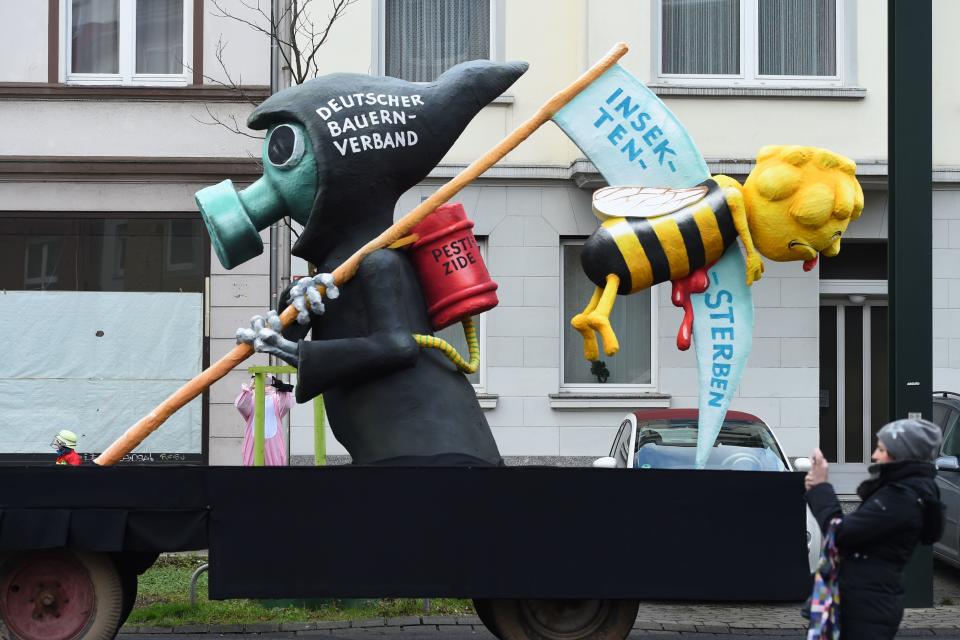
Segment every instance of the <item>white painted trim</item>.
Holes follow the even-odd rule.
[[[641,394],[631,397],[612,397],[606,398],[599,394],[595,397],[585,397],[586,394],[570,394],[577,397],[566,398],[562,396],[567,394],[551,394],[549,398],[550,408],[556,410],[622,409],[661,408],[670,408],[670,397],[651,394],[648,398]]]
[[[888,284],[886,280],[865,280],[845,279],[827,280],[821,279],[819,282],[819,291],[821,295],[838,295],[861,294],[871,296],[886,296],[888,292]]]
[[[72,58],[72,3],[68,0],[60,0],[60,57],[61,61],[59,75],[61,81],[72,85],[89,86],[186,86],[192,81],[193,27],[193,0],[183,0],[182,41],[182,56],[183,72],[174,74],[137,74],[135,70],[136,60],[136,0],[118,0],[118,74],[72,73],[70,69]]]
[[[495,394],[488,394],[477,391],[476,394],[478,403],[483,410],[491,410],[496,409],[499,396]]]
[[[711,86],[656,84],[647,85],[656,95],[661,96],[729,97],[751,97],[755,98],[780,97],[820,99],[861,99],[866,97],[867,89],[862,87],[848,86],[826,87],[815,87],[796,85],[792,85],[788,83],[783,86],[772,87],[768,86],[759,87],[747,86]]]
[[[563,246],[568,245],[583,245],[587,237],[564,239],[560,240],[558,285],[559,287],[560,331],[559,350],[559,386],[562,391],[580,394],[621,394],[633,392],[655,392],[658,387],[659,368],[658,349],[658,316],[659,298],[657,285],[649,289],[650,301],[650,368],[651,382],[646,384],[590,384],[586,383],[570,384],[564,382],[564,340],[566,324],[570,319],[564,317],[564,266]],[[551,398],[551,407],[555,406]]]
[[[839,0],[836,4],[836,24],[835,35],[837,39],[835,67],[837,75],[828,77],[816,76],[760,76],[759,71],[759,39],[757,35],[758,23],[758,0],[740,0],[740,70],[739,74],[699,76],[663,73],[662,46],[662,0],[654,0],[651,41],[652,78],[659,84],[676,86],[691,84],[709,87],[792,87],[819,88],[842,87],[852,81],[848,75],[848,50],[855,49],[856,38],[855,23],[852,31],[846,24],[851,21],[845,17],[852,0]]]

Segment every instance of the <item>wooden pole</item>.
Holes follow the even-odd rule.
[[[361,248],[333,272],[334,282],[338,285],[344,284],[354,276],[364,258],[375,251],[390,245],[409,233],[411,229],[438,207],[445,203],[505,156],[549,120],[573,98],[616,63],[628,50],[628,46],[622,42],[615,45],[605,56],[571,84],[553,96],[532,116],[484,155],[476,160],[402,218]],[[175,412],[254,353],[252,346],[240,343],[230,352],[182,387],[129,429],[93,461],[102,466],[113,465],[130,452]],[[297,311],[289,305],[280,316],[284,328],[295,322]]]

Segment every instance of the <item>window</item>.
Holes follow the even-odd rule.
[[[164,216],[123,218],[106,215],[86,215],[82,218],[73,214],[65,216],[0,216],[0,290],[203,292],[207,265],[203,258],[207,246],[202,222],[198,218]]]
[[[67,82],[79,84],[130,85],[185,85],[188,80],[187,72],[190,62],[186,57],[190,49],[190,19],[193,0],[63,0],[66,4],[65,46]]]
[[[469,60],[491,58],[494,47],[492,41],[495,7],[500,0],[381,0],[381,67],[383,74],[416,82],[429,82],[454,65]]]
[[[653,376],[654,310],[651,305],[652,289],[617,298],[610,319],[620,343],[620,350],[613,358],[602,354],[598,363],[590,363],[584,358],[582,337],[570,324],[570,319],[584,308],[591,298],[596,286],[583,273],[580,263],[582,240],[563,242],[561,249],[562,257],[562,383],[565,388],[578,388],[594,391],[614,391],[635,390],[639,387],[653,388],[655,381]]]
[[[842,84],[842,0],[660,0],[658,20],[659,30],[659,74],[660,82],[733,85],[809,85],[838,86]]]

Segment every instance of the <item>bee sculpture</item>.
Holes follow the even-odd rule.
[[[586,275],[597,287],[587,307],[570,322],[583,337],[586,360],[599,360],[598,332],[608,357],[617,353],[620,345],[608,319],[617,294],[628,295],[667,281],[678,282],[717,261],[739,236],[746,254],[746,279],[748,286],[761,278],[764,269],[760,255],[775,261],[804,261],[804,270],[812,269],[821,253],[832,258],[839,252],[841,239],[850,221],[859,217],[864,205],[863,191],[855,176],[856,166],[852,160],[824,149],[796,146],[766,146],[759,151],[756,165],[743,185],[728,176],[717,175],[692,188],[609,187],[598,190],[593,197],[594,214],[603,222],[584,244],[580,262]]]

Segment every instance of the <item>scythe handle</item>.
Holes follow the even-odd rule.
[[[389,246],[407,234],[422,220],[508,154],[543,124],[547,122],[574,97],[605,72],[627,53],[628,46],[620,41],[605,56],[571,84],[557,93],[539,108],[537,112],[484,155],[476,160],[381,234],[362,247],[333,271],[334,282],[340,287],[353,277],[365,257],[377,250]],[[211,385],[231,371],[254,353],[253,346],[240,343],[228,353],[175,392],[130,428],[93,461],[98,465],[109,466],[119,462],[176,411],[198,396]],[[296,321],[297,311],[290,305],[280,316],[283,326],[289,326]]]

